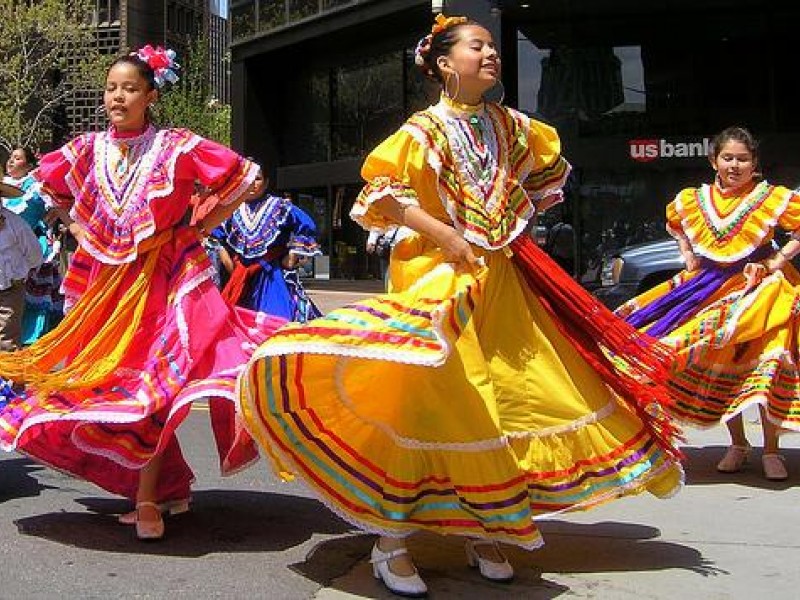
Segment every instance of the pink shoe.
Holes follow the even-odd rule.
[[[182,500],[176,500],[159,503],[158,506],[162,514],[173,516],[186,513],[190,510],[189,499],[184,499]],[[126,525],[134,525],[136,522],[136,510],[118,516],[118,523]]]
[[[762,455],[762,464],[765,478],[771,481],[785,481],[788,477],[788,473],[785,464],[785,457],[776,453],[770,453]]]
[[[146,541],[155,541],[164,538],[165,528],[164,523],[159,506],[156,503],[145,501],[137,503],[135,512],[136,516],[135,525],[136,535],[139,540]],[[158,518],[153,520],[146,520],[142,518],[143,509],[152,509]]]
[[[723,459],[717,464],[717,471],[724,473],[735,473],[740,471],[742,467],[747,461],[747,459],[751,451],[751,446],[730,445]]]

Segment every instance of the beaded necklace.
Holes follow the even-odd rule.
[[[500,166],[504,161],[503,149],[505,145],[498,135],[498,130],[484,104],[473,106],[457,103],[443,96],[435,111],[443,123],[450,147],[453,152],[455,166],[464,189],[477,199],[482,200],[487,211],[491,213],[502,203],[505,179],[505,169]]]
[[[156,158],[160,151],[161,144],[155,142],[157,134],[155,127],[149,126],[141,135],[123,138],[116,137],[112,131],[98,135],[95,144],[94,174],[101,196],[117,216],[121,215],[129,204],[142,196]]]

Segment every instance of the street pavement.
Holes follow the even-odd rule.
[[[150,543],[135,541],[132,527],[116,524],[115,515],[129,506],[98,489],[14,454],[0,456],[0,599],[101,598],[161,599],[242,598],[339,600],[356,598],[395,599],[372,576],[368,556],[374,538],[358,532],[332,514],[299,482],[283,483],[276,479],[264,461],[230,478],[219,477],[205,405],[198,404],[178,433],[197,476],[191,513],[168,519],[166,540]],[[800,597],[800,435],[783,437],[791,475],[786,483],[772,483],[762,479],[759,451],[741,474],[719,475],[713,467],[724,451],[726,436],[721,427],[705,431],[689,431],[686,453],[687,486],[671,500],[660,500],[648,495],[627,498],[581,513],[568,513],[540,521],[547,545],[534,553],[507,549],[518,575],[512,584],[491,584],[465,565],[462,541],[425,534],[413,537],[409,544],[434,599],[552,599],[556,598],[643,599],[791,599]],[[335,290],[328,287],[310,291],[317,303],[327,310],[375,291],[370,289]],[[754,444],[762,442],[756,414],[748,414],[747,429]]]

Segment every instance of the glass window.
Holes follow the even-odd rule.
[[[667,135],[706,133],[719,130],[733,122],[747,121],[752,128],[762,130],[800,131],[800,117],[792,99],[799,83],[780,74],[793,72],[792,19],[773,8],[754,15],[743,0],[733,1],[725,14],[707,10],[708,0],[701,0],[678,11],[665,11],[663,6],[649,5],[627,10],[603,9],[603,26],[597,26],[597,14],[581,2],[565,4],[557,0],[543,0],[537,4],[537,19],[518,21],[519,86],[520,108],[540,115],[566,131],[585,137],[644,132]],[[730,79],[720,73],[733,63],[731,78],[742,75],[742,85],[725,86]],[[800,16],[800,9],[793,9],[795,19]]]
[[[323,10],[326,10],[343,6],[354,3],[354,0],[322,0],[322,4]]]
[[[294,21],[308,17],[318,13],[320,10],[320,0],[288,0],[288,17],[290,21]]]
[[[257,20],[256,15],[257,13],[256,8],[257,0],[233,0],[230,7],[231,29],[232,38],[235,40],[246,38],[252,35],[256,32]]]
[[[324,68],[309,69],[300,72],[297,77],[284,81],[285,88],[282,125],[281,130],[283,164],[289,165],[327,161],[330,157],[330,88],[329,71]]]
[[[332,83],[334,90],[332,131],[334,159],[357,157],[362,156],[375,146],[401,124],[405,117],[404,104],[404,60],[402,50],[376,56],[335,68]]]
[[[286,24],[287,20],[287,8],[284,1],[273,1],[266,2],[262,1],[259,6],[259,14],[257,27],[259,31],[267,31]]]
[[[587,285],[596,274],[599,256],[622,246],[667,236],[664,230],[664,208],[682,188],[710,181],[714,178],[705,156],[711,136],[725,127],[736,124],[748,127],[762,140],[762,164],[768,178],[792,186],[800,179],[800,160],[796,151],[800,144],[800,114],[795,103],[800,84],[794,73],[793,25],[800,16],[800,9],[731,0],[724,11],[716,10],[711,0],[615,5],[609,2],[598,5],[587,0],[539,0],[534,14],[508,9],[517,25],[519,108],[557,127],[565,154],[574,166],[563,208],[542,216],[541,224],[548,228],[565,219],[571,223],[576,241],[575,269]]]

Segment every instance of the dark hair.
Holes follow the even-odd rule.
[[[420,67],[426,76],[444,85],[445,79],[437,62],[439,57],[448,56],[452,48],[459,40],[458,35],[458,31],[465,26],[483,26],[472,20],[469,20],[450,27],[433,35],[430,42],[430,45],[422,55],[424,62]]]
[[[754,166],[758,169],[759,159],[759,143],[751,133],[745,128],[737,126],[733,126],[725,129],[716,135],[712,141],[711,156],[715,159],[717,159],[724,145],[731,141],[740,142],[745,146],[752,156]]]
[[[155,73],[149,64],[134,54],[127,54],[119,57],[109,66],[109,71],[115,66],[119,64],[128,64],[136,68],[139,74],[147,83],[149,89],[152,90],[157,89],[155,78]]]
[[[30,148],[22,146],[17,146],[12,149],[12,152],[17,150],[21,150],[24,154],[25,159],[27,164],[32,167],[37,166],[38,162],[36,156]]]

